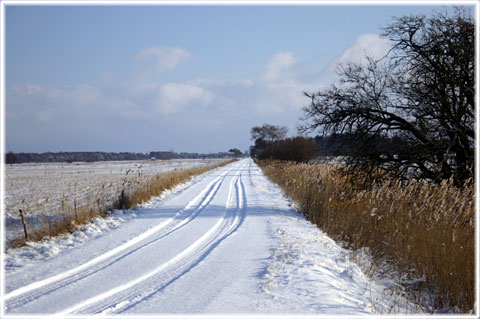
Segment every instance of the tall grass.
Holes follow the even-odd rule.
[[[219,164],[203,166],[193,168],[184,170],[177,170],[156,175],[134,187],[123,192],[120,195],[119,201],[116,205],[117,208],[131,208],[138,204],[140,204],[147,201],[154,196],[159,196],[164,191],[186,181],[193,176],[202,174],[210,170],[224,166],[236,161],[237,160],[229,160]]]
[[[87,194],[82,194],[82,200],[77,200],[77,193],[65,194],[59,199],[61,203],[57,214],[46,216],[41,214],[27,215],[26,222],[23,226],[27,229],[29,241],[37,241],[47,236],[54,236],[64,233],[70,233],[76,230],[77,226],[88,223],[93,218],[106,216],[114,209],[131,209],[155,196],[159,196],[162,192],[188,180],[192,177],[231,163],[236,160],[231,160],[211,165],[204,165],[192,168],[176,170],[153,175],[144,175],[140,172],[133,172],[128,169],[119,185],[110,183],[95,187]],[[25,245],[27,234],[6,241],[4,246],[8,249]],[[37,203],[24,203],[33,211],[43,211],[44,207]],[[7,221],[6,227],[22,227],[22,225]]]
[[[431,311],[445,311],[468,312],[473,310],[475,298],[475,231],[474,227],[475,209],[475,199],[474,184],[459,190],[451,181],[444,181],[440,186],[424,181],[411,181],[407,183],[394,180],[386,181],[370,190],[362,190],[353,185],[344,178],[333,164],[300,164],[273,162],[259,162],[260,166],[269,178],[283,188],[284,192],[294,200],[303,214],[331,237],[352,250],[367,248],[378,263],[386,261],[402,274],[404,288],[419,305],[429,305]]]

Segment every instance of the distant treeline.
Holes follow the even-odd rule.
[[[347,157],[353,157],[362,154],[368,155],[374,152],[384,154],[390,156],[397,156],[398,152],[406,150],[407,141],[403,138],[399,136],[386,136],[384,135],[376,136],[369,134],[334,134],[323,136],[318,135],[312,138],[299,136],[291,138],[287,138],[275,139],[273,134],[281,129],[281,127],[270,126],[269,129],[274,130],[274,133],[269,133],[262,137],[256,138],[257,135],[252,135],[256,143],[250,147],[250,156],[260,159],[267,159],[286,160],[298,162],[305,162],[316,157],[334,157],[338,156]],[[368,145],[367,149],[361,145]]]
[[[170,151],[154,151],[156,152],[144,153],[138,153],[122,152],[118,153],[106,152],[57,152],[35,153],[18,153],[8,152],[6,155],[6,163],[9,164],[15,163],[50,162],[88,162],[111,161],[138,160],[149,160],[188,159],[221,158],[233,157],[231,153],[224,152],[204,154],[194,153],[178,153]]]

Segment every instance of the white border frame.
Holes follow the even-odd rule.
[[[10,5],[21,6],[98,6],[102,5],[121,6],[141,6],[145,5],[170,6],[202,5],[237,6],[324,6],[328,5],[343,6],[385,5],[389,6],[400,5],[416,6],[429,5],[471,5],[475,7],[474,17],[476,24],[476,98],[476,160],[475,184],[476,192],[476,218],[475,223],[476,259],[476,297],[475,314],[469,315],[454,315],[450,314],[436,315],[378,315],[368,316],[368,318],[426,318],[430,319],[439,318],[478,318],[480,301],[479,286],[480,260],[479,245],[480,241],[479,230],[479,202],[478,194],[480,193],[479,152],[480,141],[478,110],[480,100],[478,87],[480,78],[479,64],[480,44],[479,38],[480,34],[479,24],[480,20],[479,2],[475,0],[387,0],[297,0],[230,0],[137,0],[71,0],[67,1],[57,0],[0,0],[0,122],[0,157],[0,216],[1,220],[0,237],[0,318],[121,318],[231,318],[329,318],[363,318],[367,316],[317,315],[245,314],[188,314],[140,315],[102,316],[88,315],[6,315],[4,305],[4,250],[4,237],[5,233],[4,216],[5,174],[5,131],[6,121],[5,117],[6,97],[6,55],[5,50],[6,40],[6,6]]]

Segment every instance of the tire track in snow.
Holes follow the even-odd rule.
[[[225,239],[235,232],[241,225],[245,217],[246,197],[240,169],[238,174],[233,178],[230,184],[226,207],[224,213],[212,227],[198,239],[184,250],[152,271],[131,281],[79,303],[62,311],[62,315],[74,313],[103,314],[120,313],[125,311],[134,307],[163,289],[188,272],[196,266],[220,244]]]
[[[208,205],[213,199],[220,188],[225,178],[234,168],[231,168],[223,173],[211,182],[181,210],[165,221],[151,228],[114,249],[94,258],[87,262],[72,269],[48,278],[34,282],[30,284],[16,289],[4,295],[6,309],[11,310],[37,299],[61,288],[66,287],[74,282],[81,280],[106,268],[136,251],[144,248],[165,237],[189,223],[199,215]],[[179,219],[177,218],[188,210],[192,210],[185,218]],[[134,247],[142,242],[155,235],[156,237],[140,246]],[[161,230],[165,230],[162,233],[158,234]]]

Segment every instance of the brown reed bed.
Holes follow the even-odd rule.
[[[217,164],[205,165],[187,169],[177,169],[173,171],[156,174],[152,176],[147,176],[140,173],[136,174],[128,174],[132,172],[127,170],[121,185],[116,191],[110,192],[104,192],[103,188],[114,187],[110,184],[104,184],[98,189],[93,189],[86,199],[80,205],[75,198],[76,194],[72,194],[70,199],[67,193],[61,201],[61,207],[59,212],[53,216],[27,216],[26,221],[21,225],[9,225],[7,221],[6,227],[23,227],[25,229],[24,236],[19,236],[6,242],[5,249],[21,247],[28,241],[37,241],[42,240],[45,236],[51,237],[66,233],[73,233],[79,225],[83,225],[89,223],[92,218],[108,216],[112,210],[121,209],[131,209],[155,196],[159,196],[162,192],[188,180],[192,177],[229,164],[237,160],[229,160]],[[106,197],[105,194],[112,194]],[[24,212],[20,210],[20,215]]]
[[[331,237],[353,251],[366,247],[378,265],[386,262],[401,274],[402,289],[407,292],[409,298],[428,311],[470,313],[474,312],[475,292],[475,198],[474,183],[461,189],[455,187],[451,181],[445,181],[438,185],[425,181],[411,181],[405,182],[389,180],[368,190],[358,188],[337,171],[338,166],[331,164],[297,164],[285,162],[263,162],[259,163],[266,175],[283,189],[285,193],[295,201],[299,209],[303,214]]]

